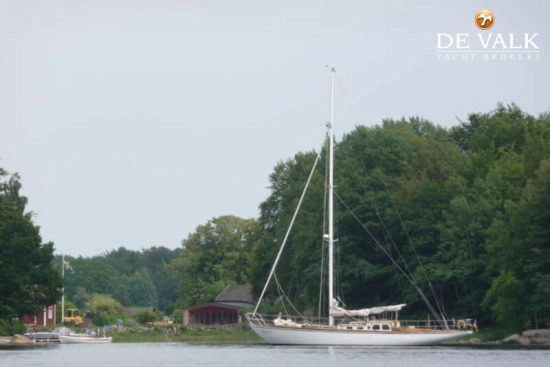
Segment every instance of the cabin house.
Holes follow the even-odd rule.
[[[56,304],[51,305],[43,308],[43,312],[37,312],[36,314],[28,315],[24,315],[22,318],[23,321],[29,325],[38,326],[56,326]]]
[[[251,286],[247,285],[233,285],[227,287],[216,297],[214,301],[203,303],[185,308],[183,320],[183,325],[196,324],[210,325],[231,324],[238,324],[242,323],[242,318],[239,314],[239,310],[246,308],[251,308],[255,306],[251,291]]]

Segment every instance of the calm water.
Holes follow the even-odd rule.
[[[30,366],[52,367],[101,366],[133,367],[172,366],[252,366],[269,367],[273,366],[330,367],[350,366],[375,367],[455,366],[514,367],[527,366],[531,367],[550,366],[550,350],[492,350],[461,348],[385,348],[287,347],[223,345],[196,345],[181,343],[151,344],[118,343],[109,345],[58,345],[46,348],[19,350],[0,350],[0,366],[5,367]]]

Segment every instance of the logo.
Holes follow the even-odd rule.
[[[495,20],[495,16],[494,15],[491,11],[487,10],[480,10],[475,14],[475,18],[474,20],[477,27],[483,30],[487,30],[491,28],[494,24]]]
[[[488,10],[479,10],[474,17],[474,22],[477,28],[470,26],[470,31],[472,28],[478,32],[468,33],[468,29],[466,24],[464,29],[454,33],[436,33],[436,55],[438,60],[445,60],[468,61],[472,60],[491,61],[495,60],[500,61],[506,60],[511,61],[517,61],[542,60],[541,53],[539,46],[539,34],[532,29],[526,29],[522,32],[511,33],[507,28],[511,28],[515,24],[509,25],[500,22],[498,27],[501,32],[496,33],[492,31],[495,23],[495,17],[494,13]]]

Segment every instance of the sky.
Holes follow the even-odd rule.
[[[158,246],[174,249],[198,227],[223,214],[257,219],[259,204],[269,196],[269,176],[276,164],[300,152],[320,149],[330,115],[330,70],[327,66],[336,67],[335,126],[337,140],[359,125],[374,126],[386,118],[420,116],[448,129],[466,120],[470,112],[491,112],[499,102],[515,104],[533,116],[550,110],[548,91],[550,83],[550,4],[546,1],[383,1],[345,0],[341,1],[143,0],[79,1],[75,0],[23,1],[0,0],[0,168],[20,174],[25,195],[44,242],[54,241],[56,254],[91,257],[123,247],[136,251]],[[524,34],[536,34],[537,59],[519,59],[520,52],[496,54],[497,59],[484,60],[482,54],[437,53],[437,34],[468,34],[470,49],[482,50],[473,42],[480,32],[503,36],[508,47],[510,33],[515,35],[516,46],[524,43]],[[493,28],[482,32],[473,22],[476,11],[490,9],[495,16]],[[439,51],[451,51],[455,45],[441,44]]]

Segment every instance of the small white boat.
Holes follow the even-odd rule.
[[[43,331],[37,332],[32,328],[28,329],[27,333],[24,334],[33,341],[37,343],[59,343],[59,335],[68,335],[75,332],[69,328],[63,327],[58,327],[51,331]]]
[[[89,331],[86,333],[79,334],[73,333],[66,335],[58,335],[59,341],[63,344],[110,344],[112,340],[112,337],[106,337],[104,330],[101,334],[98,329],[98,332],[93,331]]]

